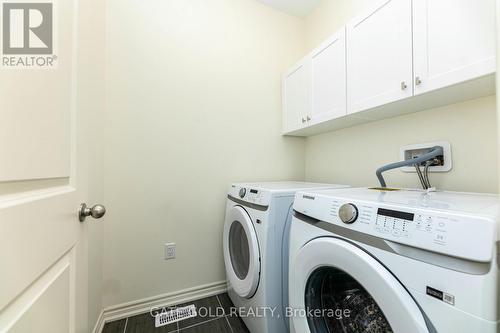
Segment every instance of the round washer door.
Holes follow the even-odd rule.
[[[260,272],[260,254],[257,237],[253,224],[249,215],[241,206],[233,206],[229,212],[224,227],[223,241],[224,257],[227,277],[234,290],[240,297],[251,298],[255,293],[258,287]]]
[[[388,270],[370,255],[351,243],[334,237],[323,237],[312,240],[303,247],[292,261],[290,271],[295,272],[290,278],[290,302],[294,332],[324,333],[395,332],[429,333],[424,318],[418,306],[408,292]]]

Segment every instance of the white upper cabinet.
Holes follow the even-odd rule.
[[[345,28],[334,34],[290,70],[283,78],[283,122],[284,134],[306,136],[351,126],[370,121],[438,107],[493,94],[495,89],[496,55],[495,0],[373,0],[374,6],[348,24]]]
[[[312,108],[310,118],[313,124],[327,120],[341,117],[346,115],[346,61],[345,28],[333,35],[320,46],[311,53],[311,80]]]
[[[347,37],[348,113],[354,113],[408,97],[413,96],[412,49],[412,0],[386,0],[377,1],[377,5],[363,15],[356,18],[347,25]]]
[[[309,58],[307,58],[292,68],[289,72],[284,75],[282,84],[283,90],[283,120],[284,132],[292,131],[301,128],[306,124],[308,115],[310,114],[310,63]]]
[[[495,0],[419,0],[413,2],[414,18],[414,58],[415,94],[419,94],[486,75],[495,72]]]

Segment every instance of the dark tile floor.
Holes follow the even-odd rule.
[[[179,304],[178,307],[195,304],[199,316],[161,327],[155,329],[155,318],[149,313],[142,314],[112,322],[106,323],[102,333],[168,333],[172,332],[191,333],[212,333],[216,332],[225,333],[250,333],[240,318],[230,313],[230,309],[233,305],[228,295],[225,293],[184,304]]]

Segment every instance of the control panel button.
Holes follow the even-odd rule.
[[[353,204],[350,203],[342,205],[339,209],[339,217],[343,223],[350,224],[355,222],[358,216],[358,210],[356,206]]]
[[[246,190],[245,188],[241,188],[239,191],[239,194],[240,198],[244,198],[246,194]]]

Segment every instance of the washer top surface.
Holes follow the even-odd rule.
[[[500,196],[493,194],[473,193],[440,191],[432,192],[428,192],[424,190],[412,189],[382,190],[375,188],[347,188],[343,189],[329,189],[310,191],[303,191],[315,195],[335,197],[341,197],[345,199],[357,200],[398,205],[414,208],[421,208],[432,209],[450,212],[459,212],[477,214],[489,213],[498,211],[500,206]]]
[[[348,186],[342,185],[322,183],[303,182],[297,181],[282,181],[278,182],[261,182],[239,183],[235,183],[231,186],[251,188],[266,191],[284,193],[293,193],[299,190],[318,189],[325,188],[323,189],[332,188],[344,188]]]
[[[350,186],[345,185],[303,182],[293,181],[284,181],[282,182],[270,182],[248,183],[236,183],[232,184],[228,192],[229,196],[238,200],[245,202],[262,206],[268,206],[272,197],[293,197],[297,191],[301,191],[334,188],[345,188]]]

